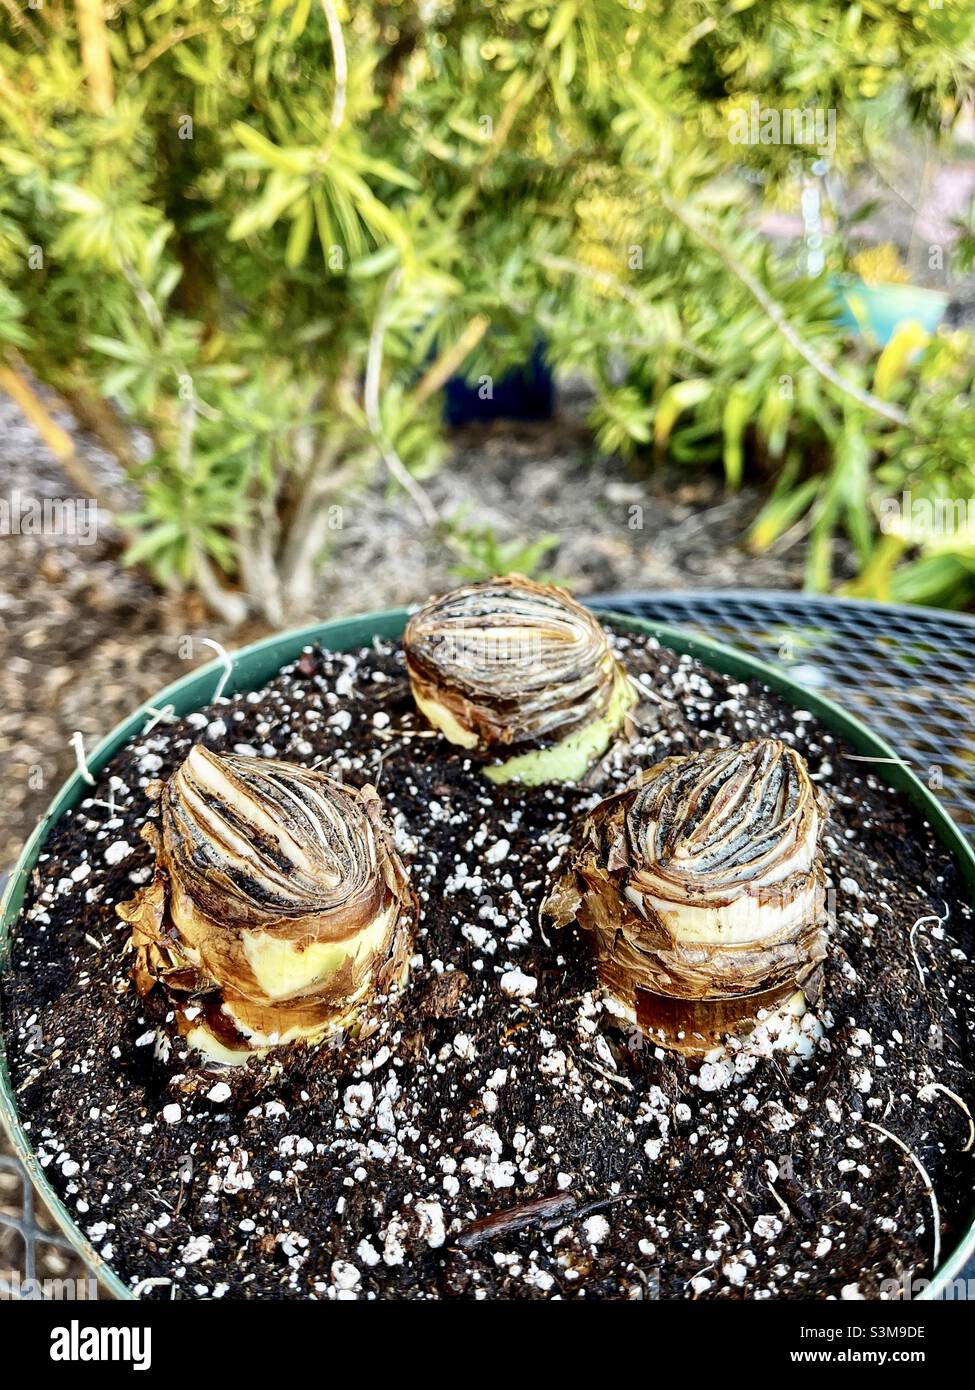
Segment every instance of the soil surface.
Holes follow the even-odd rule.
[[[88,801],[64,819],[40,862],[2,991],[18,1102],[51,1180],[103,1258],[145,1296],[377,1298],[899,1298],[962,1233],[969,1213],[974,995],[971,918],[951,861],[919,817],[804,711],[640,641],[617,638],[620,656],[648,691],[635,741],[617,746],[584,788],[497,789],[416,717],[397,645],[302,660],[257,695],[239,696],[185,722],[157,726],[117,758]],[[141,1002],[132,988],[116,906],[149,878],[152,855],[138,833],[151,811],[145,785],[172,770],[196,739],[211,747],[329,766],[353,782],[378,781],[423,906],[409,988],[395,1013],[367,1044],[299,1049],[222,1074],[200,1068],[174,1037],[159,990]],[[826,846],[835,915],[822,1001],[809,1021],[807,1057],[796,1063],[758,1041],[699,1066],[642,1045],[603,1009],[585,948],[570,931],[545,940],[537,911],[579,812],[652,761],[693,747],[771,734],[799,748],[833,805]]]

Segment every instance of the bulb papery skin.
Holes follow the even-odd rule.
[[[168,992],[187,1041],[216,1061],[233,1062],[297,1041],[313,1043],[339,1031],[365,1027],[364,1012],[392,996],[405,980],[417,907],[373,788],[353,789],[321,772],[271,759],[215,754],[197,744],[162,789],[156,872],[151,883],[117,912],[132,928],[133,978],[141,995],[160,985]]]
[[[728,1035],[747,1032],[759,1014],[787,1003],[799,990],[810,1003],[819,995],[827,941],[823,836],[829,809],[800,754],[778,740],[768,739],[667,759],[637,776],[623,791],[599,803],[586,817],[567,869],[549,895],[544,911],[557,927],[576,921],[592,941],[596,966],[612,1011],[639,1026],[653,1043],[693,1055],[706,1053]]]
[[[596,618],[561,589],[513,575],[458,588],[430,601],[408,620],[403,642],[412,690],[418,709],[449,742],[496,761],[483,770],[493,782],[578,781],[623,727],[637,694]]]

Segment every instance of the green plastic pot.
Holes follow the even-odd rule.
[[[975,901],[975,856],[951,818],[883,740],[833,703],[793,682],[787,675],[719,643],[647,621],[601,611],[600,618],[619,628],[657,637],[665,647],[696,657],[718,671],[739,679],[758,679],[791,704],[812,711],[831,731],[842,736],[862,755],[893,761],[877,763],[872,771],[890,786],[905,793],[930,822],[942,843],[953,853]],[[305,627],[247,646],[233,656],[233,676],[225,693],[250,691],[266,684],[283,666],[297,659],[304,646],[314,643],[338,651],[369,645],[374,637],[395,638],[402,634],[407,610],[398,609]],[[0,1018],[0,1112],[15,1150],[69,1242],[110,1293],[120,1299],[133,1299],[133,1292],[97,1253],[53,1189],[36,1156],[17,1110],[8,1069],[2,1018]],[[90,792],[87,785],[77,772],[62,787],[26,845],[7,886],[0,909],[0,972],[8,966],[11,930],[20,913],[29,877],[53,824]],[[156,710],[170,704],[180,718],[209,704],[224,673],[223,662],[214,662],[171,684],[150,702]],[[91,771],[100,773],[122,747],[140,734],[151,712],[145,703],[110,733],[87,759]],[[940,1268],[921,1298],[936,1299],[960,1274],[975,1251],[975,1219],[961,1242]]]

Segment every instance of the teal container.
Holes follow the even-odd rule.
[[[874,340],[883,348],[901,325],[910,321],[917,322],[928,334],[934,334],[942,322],[949,303],[949,296],[945,293],[913,285],[891,284],[869,285],[857,277],[837,277],[833,282],[840,306],[839,323],[844,327]]]
[[[890,786],[905,793],[926,818],[957,861],[975,902],[975,855],[950,817],[884,741],[833,703],[795,683],[783,672],[716,642],[637,618],[601,612],[599,619],[621,629],[656,637],[669,649],[691,655],[733,678],[760,680],[794,706],[812,711],[827,728],[846,739],[861,755],[894,761],[877,764],[872,770]],[[233,677],[224,690],[229,694],[261,688],[312,642],[338,652],[369,645],[374,637],[398,638],[408,616],[402,608],[305,627],[245,647],[233,656]],[[3,1021],[0,1016],[0,1113],[14,1148],[67,1239],[109,1293],[120,1299],[133,1299],[132,1291],[96,1252],[54,1190],[38,1160],[18,1113],[7,1063]],[[151,711],[170,704],[180,718],[209,705],[225,671],[222,662],[214,662],[171,684],[114,729],[87,759],[92,772],[101,772],[120,749],[140,734]],[[89,793],[87,785],[77,772],[62,787],[26,845],[8,883],[0,909],[0,972],[8,967],[11,931],[19,916],[31,872],[54,823]],[[975,1251],[975,1213],[962,1242],[947,1258],[920,1298],[936,1300],[959,1275]]]

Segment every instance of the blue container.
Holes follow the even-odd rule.
[[[544,358],[544,346],[540,344],[534,350],[530,359],[524,365],[513,368],[493,381],[492,397],[483,399],[476,384],[470,385],[460,376],[453,377],[445,384],[444,419],[449,426],[454,427],[476,422],[483,423],[498,419],[523,420],[546,420],[552,417],[554,406],[554,380]]]
[[[842,326],[872,339],[884,347],[903,323],[914,321],[930,334],[934,333],[942,322],[949,303],[949,296],[943,292],[912,285],[891,284],[869,285],[858,277],[836,278],[832,282],[840,304],[839,321]]]

